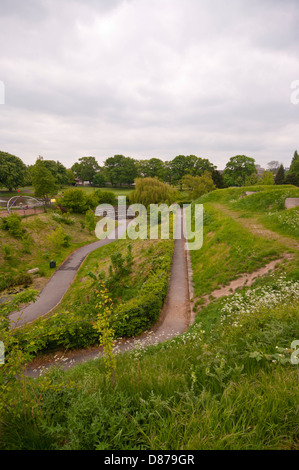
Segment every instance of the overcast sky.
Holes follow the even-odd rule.
[[[291,83],[299,78],[299,0],[16,0],[0,0],[0,80],[5,84],[5,103],[0,105],[0,150],[19,156],[27,164],[33,164],[40,154],[46,159],[58,160],[69,167],[82,156],[94,156],[100,164],[108,157],[119,154],[139,159],[155,157],[170,160],[180,154],[208,158],[221,170],[232,155],[243,154],[252,157],[265,168],[270,160],[277,160],[288,167],[295,150],[299,148],[299,106],[291,103]]]

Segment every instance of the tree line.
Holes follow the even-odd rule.
[[[161,181],[182,189],[195,183],[194,178],[201,177],[209,173],[213,183],[216,188],[251,185],[258,183],[265,184],[291,184],[299,186],[299,153],[295,151],[289,170],[285,170],[284,166],[278,162],[274,161],[268,163],[268,169],[259,177],[255,160],[244,155],[238,155],[230,158],[223,172],[219,171],[216,166],[207,159],[191,155],[179,155],[169,161],[163,161],[158,158],[139,160],[121,155],[115,155],[106,159],[101,167],[94,156],[81,157],[68,169],[60,161],[47,160],[39,156],[34,165],[27,165],[18,157],[8,153],[0,151],[0,187],[6,188],[10,191],[25,186],[33,185],[37,196],[41,196],[45,194],[54,194],[56,189],[64,185],[75,185],[79,182],[87,181],[92,185],[98,187],[105,187],[108,183],[113,187],[131,186],[137,178],[156,178]]]

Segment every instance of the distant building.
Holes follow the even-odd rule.
[[[84,181],[80,180],[77,176],[75,179],[75,185],[78,186],[89,186],[90,184],[90,182],[88,181]]]
[[[259,165],[257,163],[255,166],[259,177],[263,176],[263,174],[265,171],[266,170]]]

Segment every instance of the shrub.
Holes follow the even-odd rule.
[[[67,247],[69,246],[71,241],[71,237],[65,233],[61,227],[59,227],[51,234],[48,237],[48,238],[55,248],[58,249],[62,247]]]
[[[139,335],[142,332],[148,329],[158,320],[163,304],[163,302],[167,294],[169,275],[168,271],[159,270],[144,283],[138,295],[132,299],[118,307],[112,316],[112,323],[114,327],[116,337],[130,337]]]
[[[63,196],[59,199],[59,204],[67,209],[72,212],[77,213],[84,213],[88,209],[87,198],[86,194],[82,189],[76,188],[69,188],[64,192]]]
[[[32,237],[27,233],[25,233],[22,237],[23,250],[22,250],[24,254],[29,254],[31,253],[31,249],[30,249],[32,244],[34,243]]]
[[[85,217],[85,221],[84,225],[89,232],[90,233],[95,230],[96,224],[96,218],[92,210],[90,209],[86,212]]]
[[[22,221],[22,218],[17,214],[12,214],[10,215],[2,218],[1,221],[1,227],[2,229],[7,231],[13,236],[16,238],[21,238],[25,232],[25,228],[24,230],[21,225]]]
[[[117,203],[117,201],[115,193],[107,191],[96,190],[95,193],[96,196],[98,200],[98,204],[107,204],[116,205]]]
[[[2,291],[9,288],[17,286],[24,285],[24,287],[28,287],[32,282],[32,277],[30,274],[26,273],[18,273],[16,274],[10,273],[1,276],[0,281],[0,291]]]
[[[6,260],[10,260],[12,257],[12,251],[13,253],[12,247],[6,244],[5,243],[2,247],[2,250],[4,255],[4,259]]]

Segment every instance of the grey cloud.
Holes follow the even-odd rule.
[[[83,154],[94,154],[101,160],[118,152],[133,156],[157,156],[168,159],[180,153],[205,154],[221,168],[233,153],[248,153],[263,162],[268,158],[288,162],[297,145],[295,132],[299,108],[290,104],[290,82],[299,78],[297,28],[299,12],[298,2],[271,0],[231,0],[225,3],[221,0],[112,0],[10,1],[5,1],[0,26],[0,79],[6,84],[6,105],[0,107],[0,136],[3,148],[31,161],[40,153],[61,161],[67,165]]]

